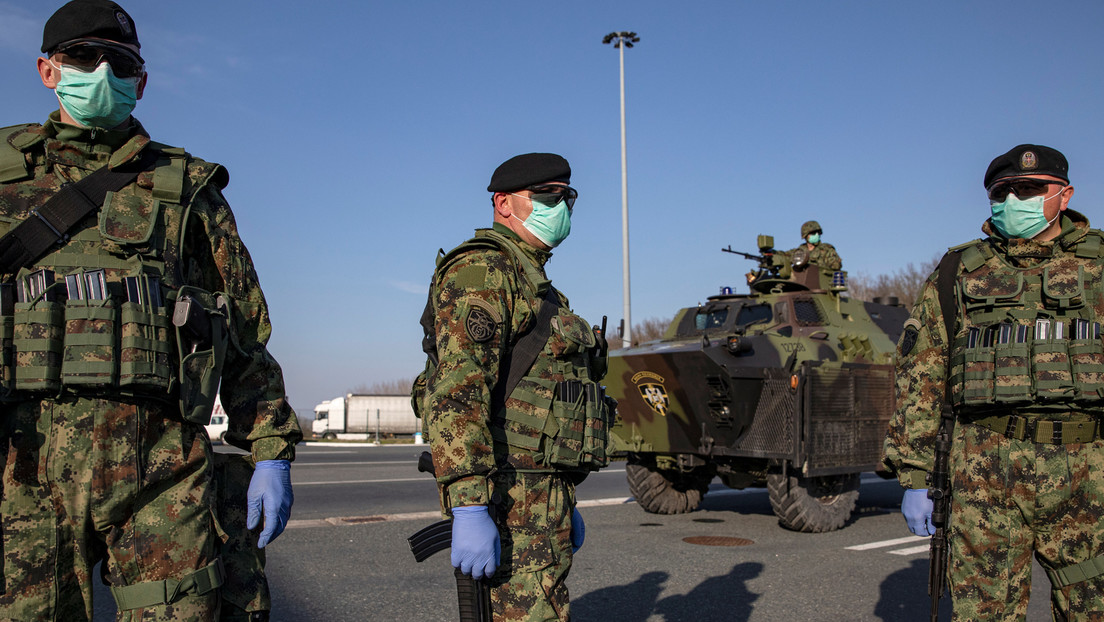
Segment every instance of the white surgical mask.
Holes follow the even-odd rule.
[[[86,71],[67,65],[50,65],[59,71],[60,77],[55,92],[63,109],[75,122],[83,127],[113,128],[124,122],[130,115],[135,107],[137,99],[137,89],[140,78],[118,78],[113,72],[108,62],[103,61],[92,71]]]
[[[1069,186],[1064,186],[1059,192],[1049,197],[1036,196],[1021,199],[1010,191],[1004,201],[990,201],[992,214],[991,220],[999,232],[1007,238],[1011,239],[1016,238],[1031,239],[1039,235],[1058,219],[1060,211],[1049,222],[1044,216],[1044,202],[1057,196]]]
[[[515,196],[530,200],[533,209],[530,215],[523,221],[512,214],[515,219],[519,220],[526,229],[542,242],[551,248],[558,246],[570,234],[571,226],[571,211],[565,201],[561,201],[555,205],[548,206],[523,195],[509,193]]]

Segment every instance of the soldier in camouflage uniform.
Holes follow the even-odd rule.
[[[605,374],[605,343],[585,321],[569,310],[567,298],[550,285],[543,269],[552,249],[568,235],[576,191],[568,186],[571,168],[559,155],[538,153],[515,156],[496,169],[489,186],[494,208],[494,228],[477,230],[475,237],[438,260],[423,323],[428,363],[424,398],[416,388],[415,403],[431,448],[444,515],[453,517],[452,563],[466,574],[490,579],[494,620],[569,620],[569,599],[565,583],[575,551],[583,542],[583,521],[575,507],[575,487],[590,471],[605,465],[610,412],[597,381]],[[529,361],[519,353],[532,349]]]
[[[76,0],[61,7],[46,23],[38,69],[42,83],[56,93],[60,106],[45,123],[0,128],[0,305],[3,349],[0,370],[3,565],[0,619],[87,620],[92,617],[92,567],[99,561],[122,620],[214,620],[220,612],[220,586],[236,583],[238,608],[222,604],[223,619],[267,619],[265,612],[246,613],[267,604],[245,593],[258,594],[258,572],[248,562],[226,561],[236,575],[230,583],[218,554],[222,539],[262,547],[284,529],[292,501],[289,470],[301,433],[294,413],[286,401],[281,370],[265,346],[271,330],[267,307],[252,264],[221,191],[229,179],[225,169],[153,141],[130,113],[145,88],[146,74],[134,23],[127,12],[110,0]],[[214,473],[212,448],[204,430],[221,379],[221,399],[231,421],[226,441],[252,453],[249,459]],[[56,231],[42,252],[9,262],[8,249],[24,247],[20,232],[43,226]],[[97,197],[83,180],[96,174],[128,171],[135,176]],[[92,196],[69,226],[49,220],[73,206],[73,188]],[[236,506],[238,516],[215,513],[217,491],[224,507]],[[245,531],[261,522],[260,535]]]
[[[1052,610],[1056,620],[1104,620],[1104,447],[1099,420],[1104,410],[1104,354],[1099,326],[1104,313],[1101,232],[1091,228],[1086,217],[1066,207],[1075,191],[1069,183],[1067,161],[1060,152],[1044,146],[1020,145],[993,160],[984,177],[993,215],[981,228],[987,237],[953,248],[924,286],[898,346],[897,407],[885,442],[885,462],[906,489],[901,509],[913,534],[932,535],[932,502],[927,493],[934,461],[933,445],[945,399],[953,406],[954,424],[950,454],[949,584],[955,620],[1025,619],[1029,595],[1032,553],[1046,571],[1052,585]]]
[[[799,249],[805,248],[808,256],[808,263],[819,266],[822,270],[833,271],[840,270],[842,266],[841,258],[833,245],[821,241],[822,229],[817,221],[806,221],[801,228],[801,237],[805,243],[789,252],[791,256]]]

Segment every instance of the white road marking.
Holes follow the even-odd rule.
[[[924,553],[928,553],[930,550],[930,544],[921,546],[889,551],[890,554],[899,555],[903,556]]]
[[[330,485],[349,484],[359,484],[382,483],[419,481],[432,482],[433,480],[429,475],[420,477],[410,478],[376,479],[360,480],[343,480],[303,482],[293,482],[294,486]],[[618,470],[606,470],[600,471],[597,473],[623,473],[624,469]],[[351,463],[342,463],[346,465]]]
[[[846,550],[865,550],[896,546],[901,544],[918,542],[923,541],[929,541],[931,537],[923,536],[910,536],[900,538],[845,547]]]
[[[305,482],[293,482],[294,487],[302,486],[325,485],[356,484],[382,483],[419,482],[433,483],[433,479],[427,476],[422,477],[408,478],[378,479],[364,480],[345,480],[327,481]]]
[[[634,497],[616,497],[614,498],[584,500],[577,500],[576,505],[578,507],[607,506],[605,505],[617,505],[635,502]]]
[[[289,520],[286,526],[287,529],[337,526],[349,526],[370,523],[405,521],[416,520],[441,519],[440,511],[425,511],[419,512],[359,516],[335,517],[317,519],[295,519]],[[624,504],[634,501],[631,497],[617,497],[613,498],[582,500],[577,501],[577,507],[587,507]]]
[[[296,461],[292,463],[293,467],[298,468],[308,466],[320,466],[339,467],[353,465],[387,465],[402,464],[417,465],[417,460],[404,460],[400,461],[359,461],[337,462],[306,462]]]

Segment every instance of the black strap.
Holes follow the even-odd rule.
[[[105,199],[107,192],[119,190],[133,182],[139,174],[153,166],[158,158],[158,152],[153,149],[147,149],[140,160],[132,166],[121,169],[114,169],[104,166],[75,183],[64,184],[58,192],[22,222],[0,239],[0,273],[14,274],[21,268],[31,265],[47,253],[53,246],[67,241],[69,231],[91,213],[99,209]]]
[[[938,274],[936,282],[937,293],[944,322],[947,339],[947,345],[948,358],[955,333],[954,326],[957,313],[955,292],[957,279],[957,269],[960,263],[960,252],[947,252],[939,263],[937,269]]]
[[[955,292],[957,283],[957,272],[961,261],[960,252],[954,251],[945,254],[941,260],[937,269],[938,273],[936,282],[937,294],[945,326],[946,338],[946,357],[944,406],[941,415],[941,426],[947,426],[948,439],[954,425],[954,412],[951,397],[952,393],[951,356],[955,334],[955,320],[957,316],[957,308]]]
[[[431,286],[427,297],[427,301],[419,322],[423,329],[422,349],[427,356],[432,366],[436,367],[438,363],[438,356],[436,343],[435,326],[435,315],[433,302],[433,287]]]
[[[560,307],[560,302],[554,288],[549,286],[541,302],[539,311],[534,324],[515,344],[510,356],[501,369],[499,380],[494,390],[492,404],[496,405],[500,404],[505,405],[505,400],[513,391],[522,378],[528,373],[544,348],[551,334],[551,321]]]

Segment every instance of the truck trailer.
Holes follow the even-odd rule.
[[[420,431],[420,421],[416,418],[408,396],[360,394],[349,393],[323,402],[314,408],[316,417],[312,425],[314,438],[350,440],[366,440],[378,433],[383,436],[410,435]]]

